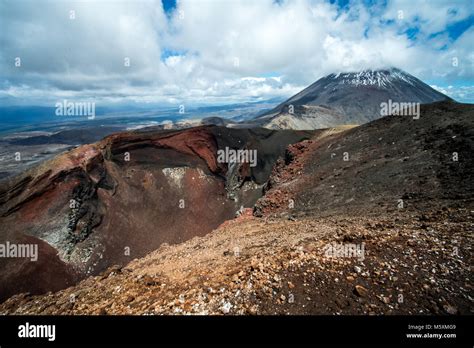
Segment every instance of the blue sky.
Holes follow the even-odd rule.
[[[459,101],[474,102],[474,54],[472,48],[474,40],[474,17],[472,1],[422,0],[218,0],[132,0],[88,1],[3,0],[0,4],[0,20],[3,29],[0,33],[0,101],[4,104],[50,104],[64,98],[93,99],[103,104],[124,103],[171,105],[181,104],[192,105],[229,103],[278,97],[287,98],[325,75],[335,72],[375,69],[393,66],[403,69]]]
[[[175,10],[176,6],[176,0],[162,0],[163,7],[165,12],[168,13],[170,13]]]

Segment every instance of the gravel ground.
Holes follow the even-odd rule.
[[[381,219],[347,217],[343,218],[305,219],[293,221],[281,219],[259,219],[247,214],[227,223],[208,235],[174,246],[164,246],[142,259],[136,260],[124,268],[112,267],[99,276],[88,278],[75,286],[56,293],[42,296],[16,295],[0,305],[1,314],[201,314],[370,314],[472,314],[473,309],[471,264],[472,260],[472,227],[474,212],[461,209],[456,211],[448,210],[420,216],[396,215]],[[363,254],[331,256],[326,252],[328,244],[365,246]]]

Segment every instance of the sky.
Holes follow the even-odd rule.
[[[458,101],[474,103],[474,7],[472,1],[418,0],[333,0],[329,1],[297,0],[95,0],[68,1],[50,0],[0,0],[0,105],[53,105],[60,100],[94,101],[101,104],[206,105],[264,100],[275,97],[286,99],[325,75],[337,72],[396,67],[404,70]]]

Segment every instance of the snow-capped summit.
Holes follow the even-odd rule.
[[[396,68],[392,68],[385,70],[366,70],[358,72],[350,73],[341,73],[328,75],[335,79],[339,79],[340,83],[345,84],[351,84],[356,86],[365,85],[363,86],[372,85],[376,85],[379,87],[386,87],[398,80],[400,80],[412,85],[415,85],[417,79],[410,75]]]
[[[281,128],[278,120],[285,119],[284,124],[301,124],[301,126],[308,127],[308,120],[312,119],[310,123],[315,128],[329,127],[342,124],[362,124],[381,117],[381,103],[393,102],[404,103],[414,103],[425,104],[443,100],[450,100],[449,97],[435,90],[415,77],[397,68],[335,73],[322,78],[270,111],[259,117],[259,122],[263,121],[273,128]]]

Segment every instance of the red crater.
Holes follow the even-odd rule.
[[[0,300],[19,292],[40,293],[65,287],[89,275],[98,274],[112,265],[123,265],[158,248],[163,244],[176,244],[208,233],[227,220],[234,218],[241,207],[251,208],[262,193],[262,186],[267,181],[274,163],[282,156],[287,145],[309,138],[313,133],[298,131],[275,131],[263,129],[234,129],[212,126],[204,126],[186,130],[127,132],[112,135],[95,144],[85,145],[58,156],[2,184],[0,188],[0,221],[2,232],[0,243],[31,240],[41,245],[40,259],[36,262],[27,262],[21,259],[0,259],[0,282],[9,286],[0,288]],[[251,168],[242,163],[234,173],[227,173],[227,163],[217,163],[217,150],[225,147],[237,149],[250,148],[257,150],[259,165]],[[15,271],[19,267],[25,271],[34,281],[25,282]]]

